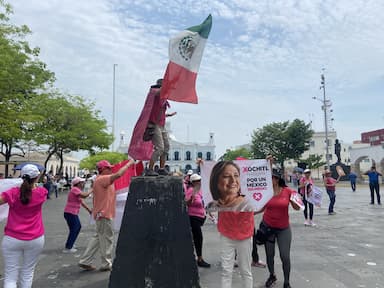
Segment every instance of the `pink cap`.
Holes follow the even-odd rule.
[[[112,165],[106,160],[102,160],[97,163],[97,168],[99,171],[104,169],[105,168],[111,168],[114,166]]]

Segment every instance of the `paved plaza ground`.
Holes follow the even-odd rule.
[[[327,288],[331,287],[346,288],[384,288],[384,206],[374,205],[369,205],[370,199],[368,185],[359,185],[356,192],[352,192],[346,182],[337,186],[335,210],[337,214],[330,217],[327,212],[328,198],[326,194],[321,208],[315,209],[315,217],[316,227],[304,227],[302,213],[290,209],[290,216],[293,235],[291,254],[291,284],[293,288]],[[84,251],[86,244],[94,229],[89,223],[89,215],[82,209],[81,216],[83,227],[76,244],[78,249],[78,253],[72,254],[63,254],[62,250],[67,236],[67,227],[63,217],[63,210],[66,199],[65,193],[56,198],[49,199],[44,207],[44,219],[46,230],[46,241],[45,248],[36,269],[33,288],[48,287],[82,287],[103,288],[108,287],[109,272],[85,272],[80,270],[77,265],[80,255]],[[199,268],[201,286],[209,288],[220,288],[219,237],[214,224],[207,221],[203,228],[204,238],[203,254],[206,261],[213,265],[210,269]],[[268,275],[267,269],[253,268],[254,287],[263,287]],[[278,248],[275,265],[278,281],[274,287],[283,287],[281,263],[278,258]],[[233,287],[240,287],[238,270],[234,270]],[[259,245],[259,253],[261,260],[265,260],[264,248]],[[0,269],[0,274],[3,274],[3,266],[1,258]],[[4,223],[0,223],[0,229],[3,229]],[[97,258],[96,267],[101,264]],[[260,215],[255,219],[260,222]]]

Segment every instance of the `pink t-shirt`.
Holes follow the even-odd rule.
[[[191,216],[196,216],[201,218],[205,218],[205,210],[202,197],[202,190],[200,189],[195,195],[195,197],[192,203],[188,205],[188,214]],[[192,195],[194,190],[193,187],[189,187],[191,188],[188,188],[185,194],[185,199],[188,200],[190,199]]]
[[[78,215],[82,201],[80,197],[81,191],[78,187],[72,187],[72,188],[69,193],[68,196],[66,205],[64,209],[64,212],[69,213],[76,215]]]
[[[93,185],[93,193],[94,197],[93,206],[94,204],[93,211],[93,217],[96,219],[101,218],[112,219],[115,217],[116,203],[116,195],[114,185],[111,181],[111,175],[98,175]]]
[[[269,200],[265,206],[264,214],[263,217],[263,221],[269,226],[275,228],[283,229],[289,227],[289,216],[288,212],[290,201],[291,195],[294,191],[287,187],[284,187],[279,195],[274,196]]]
[[[37,187],[32,190],[32,195],[29,203],[25,205],[20,202],[20,187],[15,187],[1,193],[1,196],[5,202],[9,204],[9,211],[6,225],[4,230],[4,234],[11,237],[21,240],[32,240],[44,235],[44,227],[42,219],[42,204],[47,200],[47,190],[42,187]]]

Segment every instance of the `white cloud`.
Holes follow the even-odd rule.
[[[200,98],[198,106],[176,103],[172,103],[179,116],[172,120],[173,133],[182,140],[187,135],[185,127],[201,127],[195,130],[190,129],[190,141],[207,141],[209,132],[215,132],[219,155],[226,149],[249,141],[249,132],[268,123],[299,118],[309,122],[309,114],[315,114],[316,129],[322,129],[322,118],[321,103],[311,98],[322,94],[319,89],[321,68],[325,68],[327,94],[332,99],[334,111],[334,125],[340,138],[346,142],[359,138],[362,131],[381,128],[384,123],[380,106],[383,77],[384,56],[383,39],[384,19],[381,14],[384,7],[384,2],[378,0],[326,1],[315,0],[297,1],[240,0],[224,1],[161,0],[150,2],[142,0],[120,1],[97,0],[93,1],[14,1],[14,21],[28,25],[33,31],[31,42],[42,49],[41,57],[57,75],[59,88],[94,99],[106,118],[111,121],[112,73],[113,63],[119,64],[116,70],[117,122],[117,131],[124,130],[129,134],[141,110],[148,87],[163,74],[167,61],[168,38],[180,30],[201,23],[210,12],[213,16],[213,28],[208,42],[198,78],[197,89]]]

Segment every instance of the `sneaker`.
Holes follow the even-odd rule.
[[[266,264],[264,262],[260,261],[257,262],[253,261],[252,260],[251,266],[261,268],[265,268],[266,266]]]
[[[145,176],[150,176],[155,177],[153,176],[158,176],[159,174],[153,170],[148,170],[145,174]]]
[[[310,222],[307,220],[305,220],[304,225],[306,226],[310,226]]]
[[[198,260],[197,263],[198,266],[204,268],[210,268],[211,266],[211,265],[203,260]]]
[[[84,269],[86,271],[91,271],[96,270],[96,267],[95,267],[91,265],[83,264],[80,263],[78,264],[80,268]]]
[[[165,169],[159,169],[158,171],[158,175],[166,176],[169,175],[168,171]]]
[[[276,276],[272,274],[271,274],[267,280],[265,284],[265,287],[272,287],[272,286],[277,280]]]
[[[310,219],[309,224],[310,226],[314,227],[318,224],[315,223],[311,220]]]
[[[112,271],[112,267],[110,266],[105,266],[107,267],[103,267],[99,268],[99,271],[102,272],[107,272]]]
[[[67,249],[66,247],[62,252],[66,254],[72,253],[76,253],[78,250],[75,248]]]

